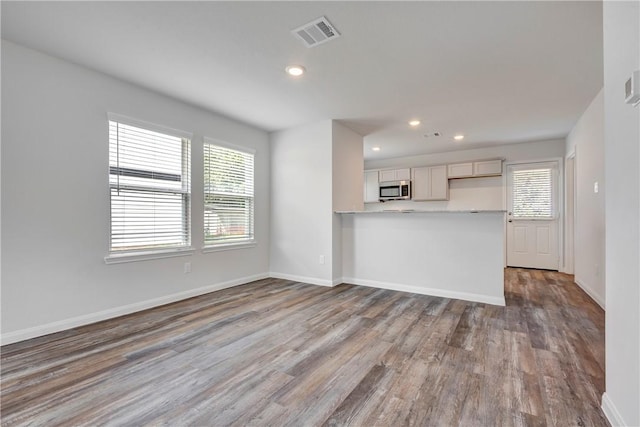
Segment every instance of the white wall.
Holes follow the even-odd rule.
[[[272,133],[270,138],[272,170],[271,189],[271,275],[321,285],[334,285],[341,282],[342,268],[341,217],[332,211],[339,210],[362,210],[363,167],[362,152],[362,137],[350,129],[335,121],[326,120],[292,129]]]
[[[634,108],[624,103],[624,84],[634,70],[640,70],[640,2],[628,2],[604,1],[603,6],[604,53],[604,91],[606,218],[606,392],[603,398],[603,408],[613,425],[640,426],[640,159],[640,107]]]
[[[423,155],[390,159],[365,161],[365,169],[381,169],[407,167],[416,167],[432,165],[457,163],[475,160],[502,158],[507,162],[535,160],[562,157],[564,156],[565,144],[564,140],[547,140],[497,146],[493,147]],[[492,210],[500,210],[505,209],[504,192],[504,182],[502,177],[485,177],[481,178],[455,179],[449,181],[450,196],[448,201],[431,201],[425,202],[403,201],[397,201],[382,203],[369,203],[365,205],[365,210],[376,211],[387,209],[451,210],[479,209]]]
[[[365,213],[343,215],[343,269],[345,282],[388,289],[504,305],[503,239],[504,213]]]
[[[602,90],[594,99],[567,137],[567,155],[576,153],[575,162],[576,220],[574,226],[574,237],[575,241],[574,252],[574,267],[575,281],[604,308],[605,302],[605,280],[604,276],[605,254],[605,194],[604,171],[604,91]],[[594,193],[594,185],[597,181],[598,193]]]
[[[332,181],[333,211],[356,210],[363,210],[364,206],[362,192],[364,184],[363,173],[363,137],[337,121],[332,121]],[[342,282],[342,215],[334,214],[332,218],[333,222],[332,283],[336,284]]]
[[[316,284],[328,285],[332,283],[333,270],[332,265],[333,237],[332,188],[332,120],[327,120],[270,134],[271,152],[271,243],[270,272],[275,277],[290,278]],[[319,256],[324,256],[325,263],[320,265]]]
[[[332,153],[333,211],[359,210],[363,210],[363,200],[362,195],[364,183],[363,176],[363,137],[337,121],[332,121]]]
[[[264,276],[268,273],[269,245],[269,155],[268,136],[265,132],[69,63],[2,41],[2,337],[5,343],[75,326],[92,321]],[[199,250],[192,256],[108,265],[103,260],[108,251],[109,226],[108,148],[107,111],[195,133],[192,145],[192,177],[193,245],[197,250],[203,246],[202,226],[203,198],[202,139],[204,135],[256,149],[256,248],[202,254]],[[184,275],[183,268],[186,261],[191,262],[192,273]]]

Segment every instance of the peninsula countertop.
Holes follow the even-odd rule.
[[[333,213],[340,214],[392,214],[396,213],[411,214],[431,214],[435,213],[439,214],[446,213],[467,214],[486,213],[506,213],[506,210],[477,210],[473,209],[457,210],[441,210],[407,209],[389,209],[387,210],[344,211],[336,211]]]

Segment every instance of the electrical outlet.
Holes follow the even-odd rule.
[[[184,265],[184,273],[187,274],[191,272],[191,263],[189,262],[185,262]]]
[[[598,193],[599,191],[599,185],[597,181],[595,182],[594,183],[594,193]]]
[[[320,255],[319,258],[319,264],[324,265],[325,263],[325,257],[324,255]]]

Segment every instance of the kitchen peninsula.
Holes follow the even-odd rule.
[[[504,210],[422,210],[400,209],[376,211],[338,211],[342,220],[342,257],[343,281],[347,283],[452,298],[475,301],[497,305],[504,305]]]

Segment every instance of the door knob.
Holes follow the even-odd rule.
[[[508,222],[511,223],[512,221],[513,220],[509,219]]]

